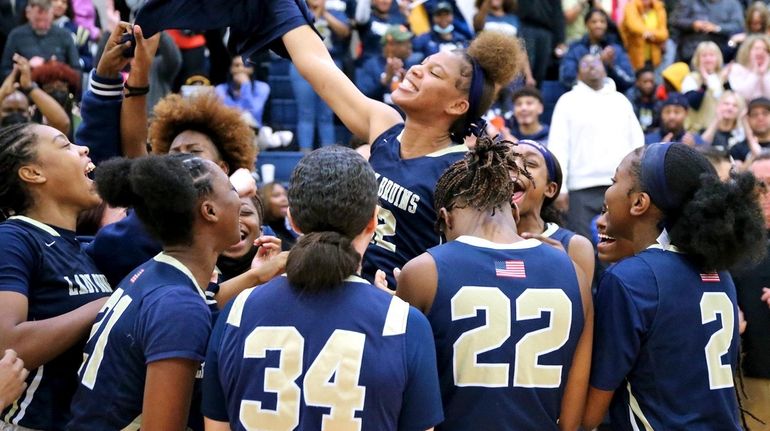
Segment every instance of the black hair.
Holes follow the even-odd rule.
[[[463,208],[470,207],[480,211],[487,211],[492,212],[506,204],[510,204],[515,185],[511,178],[512,172],[515,178],[519,173],[529,176],[527,171],[519,168],[515,160],[518,155],[514,150],[514,144],[508,141],[490,138],[485,132],[478,139],[474,148],[468,152],[464,158],[452,164],[442,175],[435,186],[434,197],[434,206],[437,214],[442,207],[449,211],[455,208]],[[443,232],[444,224],[442,218],[438,217],[435,228],[439,232]]]
[[[759,261],[765,254],[766,233],[763,214],[758,202],[758,190],[756,178],[749,172],[732,174],[728,181],[720,181],[711,163],[694,149],[682,144],[673,144],[666,154],[664,162],[667,189],[676,201],[682,203],[675,209],[662,211],[664,215],[663,223],[667,230],[672,244],[687,254],[700,269],[707,270],[723,270],[733,268],[737,265]],[[632,171],[638,180],[640,176],[642,151],[632,165]]]
[[[304,292],[316,293],[336,287],[347,277],[356,273],[360,264],[361,256],[353,247],[352,240],[362,232],[371,221],[377,204],[377,183],[374,171],[365,159],[351,149],[339,146],[328,146],[312,152],[301,159],[292,173],[288,195],[291,220],[303,234],[290,251],[286,266],[286,274],[293,287]]]
[[[557,199],[560,193],[563,183],[563,173],[559,162],[553,154],[550,154],[554,162],[554,177],[553,181],[558,185],[555,193],[552,198],[546,196],[541,207],[540,215],[541,219],[547,223],[553,223],[561,225],[563,223],[561,211],[557,209],[554,203]]]
[[[583,18],[584,22],[586,25],[593,15],[598,13],[604,17],[609,27],[609,26],[612,21],[610,17],[607,12],[602,9],[603,8],[591,7],[585,14]]]
[[[13,215],[23,214],[32,204],[32,199],[26,187],[20,178],[18,172],[21,167],[34,161],[36,156],[37,136],[33,131],[33,123],[23,123],[0,128],[0,172],[4,173],[0,179],[0,220],[4,220]]]
[[[517,90],[512,94],[511,99],[514,104],[518,98],[523,97],[532,97],[538,100],[541,104],[545,104],[544,103],[541,92],[535,87],[526,86]]]
[[[117,158],[106,161],[97,168],[95,180],[99,194],[108,204],[118,207],[132,207],[150,233],[165,246],[188,245],[193,242],[193,225],[196,218],[196,206],[200,198],[210,195],[213,191],[212,176],[213,163],[208,163],[200,158],[185,154],[150,156],[134,159]]]
[[[654,75],[655,71],[654,68],[648,64],[645,64],[644,66],[639,69],[635,72],[635,77],[637,81],[644,73],[653,73]]]

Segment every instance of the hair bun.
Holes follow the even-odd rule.
[[[95,171],[95,180],[98,192],[102,199],[110,205],[114,207],[133,207],[140,198],[133,190],[130,173],[135,161],[134,159],[114,158],[101,163]]]
[[[489,79],[499,86],[504,86],[510,83],[520,72],[524,63],[525,56],[524,49],[519,39],[507,35],[501,32],[488,30],[480,33],[469,46],[467,53],[477,61]]]

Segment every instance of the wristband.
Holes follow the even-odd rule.
[[[142,96],[148,94],[150,88],[149,86],[139,87],[134,87],[129,85],[125,82],[124,87],[127,92],[123,94],[126,98],[138,96]]]
[[[19,87],[19,91],[20,91],[27,96],[34,90],[39,88],[37,84],[38,83],[33,82],[30,87],[25,87],[27,88],[21,87]]]

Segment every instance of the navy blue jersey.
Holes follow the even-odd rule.
[[[379,290],[354,275],[331,291],[314,294],[300,293],[291,286],[287,278],[279,277],[260,287],[242,292],[223,312],[214,329],[209,346],[204,373],[203,414],[211,419],[230,422],[231,429],[364,430],[425,430],[441,422],[442,413],[432,338],[428,322],[423,315],[403,301]]]
[[[740,430],[733,376],[738,361],[738,314],[735,288],[728,272],[706,273],[698,271],[685,255],[654,247],[612,265],[602,277],[595,301],[595,328],[591,383],[597,389],[615,392],[610,411],[613,430],[655,429],[676,430]]]
[[[371,150],[370,163],[376,174],[379,185],[378,194],[378,202],[379,208],[377,229],[364,257],[363,266],[363,273],[367,279],[372,280],[377,269],[383,270],[387,274],[389,287],[395,289],[396,284],[392,274],[394,268],[401,268],[405,263],[441,242],[441,238],[434,228],[437,217],[434,207],[433,195],[436,183],[445,170],[456,161],[462,159],[467,151],[465,145],[456,145],[425,156],[411,159],[401,159],[399,135],[403,130],[403,124],[398,124],[389,129],[374,141]]]
[[[428,316],[435,338],[445,420],[438,428],[446,430],[556,430],[567,376],[584,324],[583,308],[580,289],[573,264],[566,254],[536,240],[528,240],[510,244],[497,244],[477,237],[463,236],[456,240],[428,250],[435,262],[438,275],[438,288]]]
[[[288,53],[281,39],[284,34],[303,25],[312,26],[313,18],[304,0],[209,0],[205,1],[195,0],[151,0],[144,3],[137,15],[135,23],[142,26],[144,34],[148,37],[161,30],[181,28],[200,31],[230,27],[230,41],[236,48],[237,53],[248,59],[264,49],[269,48],[279,55],[288,58]]]
[[[120,284],[98,315],[85,349],[82,364],[78,372],[80,383],[72,404],[73,419],[68,426],[69,431],[121,429],[140,422],[147,365],[156,361],[175,358],[203,361],[211,327],[211,317],[204,294],[187,267],[172,257],[162,253],[138,268]]]
[[[560,242],[566,251],[569,252],[569,244],[571,240],[575,234],[573,231],[563,228],[558,225],[554,223],[546,223],[546,230],[542,233],[543,237],[551,238],[555,240]]]
[[[0,291],[16,292],[27,297],[28,304],[27,321],[48,319],[70,312],[92,301],[110,295],[112,290],[106,278],[98,270],[90,258],[83,252],[74,232],[47,225],[27,217],[15,216],[0,224]],[[60,430],[69,418],[69,405],[77,385],[77,369],[82,357],[83,340],[46,364],[30,371],[25,392],[2,413],[1,421],[33,429]]]

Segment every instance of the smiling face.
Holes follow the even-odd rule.
[[[239,217],[239,208],[241,204],[238,194],[230,182],[226,174],[216,165],[212,161],[207,161],[210,167],[210,171],[212,176],[212,193],[207,198],[216,209],[216,213],[218,217],[216,225],[216,233],[215,237],[221,241],[221,251],[222,251],[240,242],[241,236]]]
[[[33,196],[42,195],[52,199],[60,205],[72,208],[80,211],[92,208],[98,205],[101,201],[93,182],[87,175],[95,168],[88,155],[88,148],[73,144],[60,132],[48,126],[34,125],[32,132],[38,136],[35,161],[22,167],[19,172],[23,179],[27,180],[29,189]],[[26,175],[34,172],[38,173],[32,179]]]
[[[282,219],[286,217],[287,212],[289,205],[287,193],[286,189],[282,185],[275,183],[272,188],[268,197],[267,208],[267,212],[270,219]]]
[[[598,12],[594,12],[588,19],[585,24],[588,31],[589,39],[594,42],[602,40],[606,34],[608,24],[606,19],[604,15]]]
[[[256,239],[262,234],[261,227],[262,222],[252,199],[248,198],[241,198],[240,203],[239,223],[240,241],[226,250],[222,254],[227,257],[237,259],[247,254],[251,249]]]
[[[602,214],[598,217],[596,221],[599,239],[597,246],[597,252],[599,260],[606,264],[615,263],[634,254],[633,244],[629,241],[625,239],[617,239],[606,234],[606,212],[603,208]]]
[[[750,48],[749,54],[752,64],[758,66],[763,67],[767,64],[769,55],[768,52],[768,47],[763,40],[756,40]]]
[[[699,57],[699,63],[700,67],[704,68],[707,73],[715,73],[719,65],[719,55],[715,49],[709,48],[705,48],[700,52]]]
[[[530,96],[520,96],[514,102],[514,116],[519,125],[530,125],[535,124],[539,121],[539,117],[543,112],[544,108],[542,103],[537,98]]]
[[[468,103],[468,94],[458,89],[457,83],[470,78],[461,76],[461,71],[464,67],[468,67],[461,55],[453,52],[440,52],[426,58],[421,64],[410,67],[401,83],[392,94],[392,100],[409,115],[412,112],[419,112],[425,115],[448,115],[457,118],[467,111]]]
[[[606,211],[604,215],[605,230],[605,234],[616,239],[625,239],[633,242],[633,237],[632,233],[635,220],[631,215],[631,208],[634,198],[633,194],[638,191],[638,181],[633,172],[632,165],[638,163],[640,155],[635,152],[633,152],[626,156],[617,168],[615,175],[612,179],[612,185],[605,191],[605,205]]]
[[[530,179],[523,175],[518,175],[518,181],[523,187],[523,191],[514,193],[513,201],[519,209],[520,216],[524,216],[532,213],[540,214],[545,199],[553,197],[557,191],[558,185],[554,182],[548,180],[548,171],[545,159],[541,153],[535,148],[530,145],[524,144],[520,144],[516,146],[515,151],[520,155],[520,159],[516,162],[522,164],[527,170],[532,178]]]

